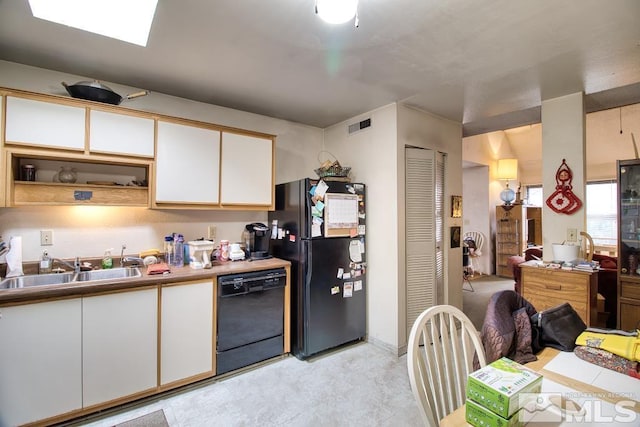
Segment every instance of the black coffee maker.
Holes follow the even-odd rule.
[[[264,223],[252,223],[246,225],[244,233],[244,240],[247,257],[251,259],[264,259],[271,258],[269,251],[270,230]]]

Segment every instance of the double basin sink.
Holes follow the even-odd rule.
[[[141,270],[137,267],[122,267],[120,268],[84,271],[78,273],[72,272],[58,273],[22,276],[7,278],[0,282],[0,289],[26,288],[35,286],[65,284],[81,282],[108,280],[113,280],[129,278],[137,278],[142,276]]]

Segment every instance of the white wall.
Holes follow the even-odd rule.
[[[367,203],[368,317],[368,337],[372,341],[384,344],[400,352],[404,351],[406,343],[404,237],[405,233],[404,214],[404,151],[406,145],[439,151],[447,154],[445,241],[448,249],[450,225],[461,225],[461,218],[455,221],[450,218],[450,194],[461,194],[461,125],[402,105],[391,104],[325,129],[325,149],[334,154],[343,165],[352,167],[352,180],[367,183]],[[444,250],[447,261],[445,276],[446,302],[461,307],[462,297],[461,248]],[[371,117],[372,127],[349,135],[347,129],[348,125]]]
[[[396,145],[397,135],[397,106],[392,104],[325,129],[325,149],[335,155],[342,165],[352,167],[352,182],[365,182],[367,202],[366,211],[367,231],[366,235],[367,279],[367,328],[369,340],[386,344],[397,350],[398,344],[398,258],[399,242],[397,227],[398,220],[397,197],[397,188],[398,162]],[[370,128],[349,135],[347,129],[348,125],[370,117],[373,123]]]
[[[420,110],[401,105],[398,109],[398,140],[397,144],[398,156],[403,160],[399,162],[398,179],[398,203],[399,211],[398,234],[404,237],[405,233],[404,192],[405,181],[404,152],[406,146],[410,146],[429,149],[446,154],[445,179],[444,231],[445,279],[445,304],[450,304],[462,309],[462,248],[450,248],[450,226],[462,226],[463,218],[451,218],[451,195],[462,195],[462,127],[460,123],[451,121]],[[405,294],[404,243],[399,251],[400,267],[398,279],[400,297],[404,298]],[[402,324],[399,332],[401,344],[406,342],[406,330],[404,326],[406,322],[403,315],[401,320]]]
[[[549,261],[554,259],[553,250],[549,250],[553,243],[561,243],[567,239],[567,228],[576,229],[577,233],[586,229],[586,210],[584,205],[586,188],[586,150],[584,100],[583,93],[578,93],[548,100],[542,102],[542,111],[543,136],[542,140],[543,200],[546,200],[556,192],[557,181],[556,174],[564,158],[572,173],[572,192],[582,203],[582,207],[571,215],[553,212],[547,205],[543,205],[542,218],[543,259]]]
[[[134,254],[145,249],[162,247],[163,236],[172,232],[182,232],[187,240],[205,236],[209,224],[217,225],[217,239],[239,240],[245,223],[267,220],[267,212],[235,211],[231,212],[184,210],[150,210],[142,208],[92,207],[80,206],[75,207],[44,207],[0,208],[0,234],[5,240],[14,235],[21,235],[23,239],[23,259],[27,261],[37,260],[45,248],[53,256],[60,258],[101,256],[105,248],[115,248],[118,253],[121,244],[126,243],[127,247],[126,253]],[[323,129],[157,93],[123,103],[128,108],[154,112],[277,135],[276,144],[276,183],[284,182],[314,175],[313,169],[317,167],[316,153],[322,148]],[[4,61],[0,61],[0,86],[50,94],[67,95],[60,82],[73,83],[91,78],[57,72]],[[54,246],[40,247],[39,230],[54,231]],[[104,82],[120,95],[132,93],[140,89],[108,82]]]
[[[495,203],[490,203],[490,188],[487,184],[489,181],[489,166],[478,166],[463,168],[463,188],[462,192],[463,202],[463,232],[478,231],[484,234],[485,238],[482,250],[482,256],[473,261],[477,264],[477,272],[484,274],[493,274],[495,269],[493,242],[490,216],[485,214],[494,210]]]

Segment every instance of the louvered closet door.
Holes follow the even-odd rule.
[[[406,317],[407,337],[414,322],[422,311],[441,302],[443,283],[443,254],[442,250],[443,230],[443,200],[444,160],[443,155],[431,150],[411,148],[405,149],[406,190],[405,212],[406,218]]]

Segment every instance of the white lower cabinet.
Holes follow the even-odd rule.
[[[82,298],[82,372],[83,406],[86,407],[130,395],[157,387],[157,335],[158,297],[157,288],[151,288]]]
[[[0,426],[13,426],[44,419],[82,408],[81,321],[81,299],[63,300],[0,308]]]
[[[213,373],[213,280],[184,283],[162,286],[161,301],[161,358],[161,384],[163,385],[204,373]]]

